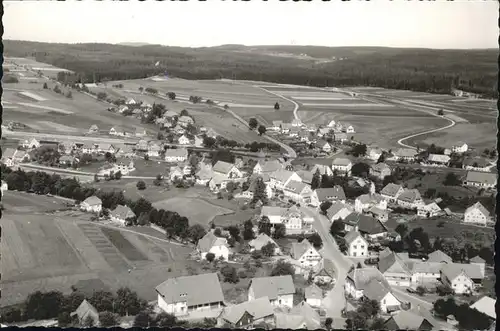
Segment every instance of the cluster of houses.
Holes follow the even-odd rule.
[[[136,217],[135,213],[127,206],[123,205],[117,205],[114,209],[109,211],[109,220],[117,225],[126,226],[130,220]],[[100,214],[103,209],[102,204],[102,200],[96,196],[91,196],[82,201],[79,206],[81,210],[87,212],[95,214]]]

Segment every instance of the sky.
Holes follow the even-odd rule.
[[[4,2],[4,39],[9,39],[67,43],[94,42],[110,43],[137,42],[188,47],[214,46],[224,44],[269,45],[367,46],[442,48],[497,48],[499,32],[498,23],[499,10],[497,1],[489,0],[464,1],[460,0],[450,2],[441,0],[433,1],[378,0],[367,2],[362,0],[346,2],[335,0],[328,2],[319,1],[301,2],[270,0],[266,2],[255,0],[247,2],[235,1],[209,0],[205,2],[153,1],[138,2],[90,1],[22,1]]]

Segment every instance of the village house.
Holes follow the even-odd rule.
[[[312,307],[319,308],[321,305],[323,298],[323,290],[313,283],[305,289],[305,302],[311,306]]]
[[[80,147],[81,153],[86,154],[93,154],[96,150],[95,145],[90,143],[85,143]]]
[[[356,213],[352,213],[343,220],[344,224],[349,224],[354,225],[354,228],[362,234],[366,239],[371,240],[375,240],[383,238],[388,235],[388,231],[385,225],[380,221],[370,216],[362,215]]]
[[[90,134],[94,134],[99,133],[99,129],[97,125],[95,124],[94,124],[89,128],[88,133]]]
[[[263,206],[261,210],[260,218],[267,216],[273,226],[277,224],[284,224],[286,229],[287,233],[302,233],[310,230],[314,219],[306,216],[301,213],[299,209],[295,205],[289,208],[285,208],[270,206]]]
[[[332,129],[330,128],[319,128],[317,131],[316,135],[321,138],[328,135],[332,132]]]
[[[1,182],[1,194],[2,198],[5,190],[6,191],[8,190],[8,186],[7,181],[6,183],[3,179]]]
[[[464,223],[472,224],[476,224],[485,226],[490,222],[492,221],[492,217],[491,219],[490,213],[480,202],[476,202],[475,204],[467,208],[464,213]]]
[[[226,175],[217,172],[213,172],[213,173],[212,177],[208,183],[209,188],[212,192],[217,193],[221,190],[225,189],[227,185],[227,183],[231,181]]]
[[[347,204],[340,202],[334,202],[329,208],[326,213],[327,218],[333,223],[334,221],[338,220],[342,220],[344,219],[353,212],[353,211],[352,207],[348,204]]]
[[[253,173],[256,174],[261,174],[265,173],[269,174],[276,171],[281,170],[283,169],[283,165],[277,160],[268,160],[264,161],[260,160],[255,165],[253,169]]]
[[[298,136],[301,131],[302,130],[298,127],[296,127],[292,126],[289,130],[289,134],[288,132],[289,137],[293,138],[298,137]]]
[[[93,322],[94,322],[93,326],[96,327],[100,325],[99,317],[99,313],[96,308],[85,299],[82,302],[75,311],[70,314],[70,317],[75,318],[77,319],[80,324],[83,324],[87,319],[92,318]]]
[[[387,176],[391,175],[392,172],[390,167],[385,163],[381,162],[383,163],[380,163],[374,164],[370,166],[369,175],[377,178],[381,180],[382,180]]]
[[[208,232],[204,237],[199,240],[197,246],[197,250],[200,254],[202,259],[206,259],[206,255],[210,253],[214,254],[216,260],[222,258],[226,261],[228,261],[230,250],[229,252],[229,247],[226,238],[219,237],[215,236],[213,232]]]
[[[239,194],[235,195],[235,198],[241,198],[250,199],[250,200],[254,198],[254,194],[257,184],[258,186],[258,181],[262,181],[264,183],[265,187],[265,192],[266,196],[269,200],[273,195],[273,191],[268,180],[266,181],[265,177],[269,178],[267,177],[269,176],[253,175],[250,178],[250,184],[247,190]]]
[[[424,205],[424,202],[422,198],[418,189],[407,189],[397,197],[397,204],[404,208],[415,209],[419,207]]]
[[[291,181],[295,181],[300,182],[302,181],[300,177],[297,173],[291,171],[285,170],[279,170],[272,173],[270,173],[270,184],[272,188],[278,190],[283,191],[285,186]]]
[[[417,155],[418,154],[416,150],[408,148],[400,148],[393,152],[393,157],[390,159],[393,159],[397,161],[402,160],[410,162],[415,160]]]
[[[336,132],[333,137],[334,141],[337,142],[343,143],[348,140],[348,137],[346,133]]]
[[[80,209],[81,209],[87,212],[100,213],[102,209],[102,201],[96,196],[92,196],[87,198],[80,204]]]
[[[441,282],[446,285],[450,286],[453,290],[455,294],[462,294],[471,293],[474,289],[474,282],[468,274],[469,269],[467,271],[462,267],[467,265],[453,264],[445,264],[441,270]]]
[[[330,153],[332,151],[332,147],[328,142],[324,140],[321,140],[316,143],[316,147],[321,151],[325,152],[326,153]]]
[[[302,125],[302,121],[301,123],[300,119],[294,118],[291,123],[293,127],[301,127]]]
[[[383,154],[383,151],[379,148],[375,147],[373,148],[369,148],[367,155],[369,159],[375,162],[377,162],[382,154]]]
[[[41,145],[41,143],[37,140],[35,138],[31,138],[33,139],[28,140],[24,142],[23,141],[22,147],[27,148],[25,149],[30,149],[30,150],[39,148]]]
[[[312,274],[313,282],[316,284],[323,285],[332,283],[335,279],[335,266],[331,260],[329,259],[323,258],[320,262],[316,267]]]
[[[251,251],[255,251],[256,250],[261,251],[262,247],[270,243],[274,245],[275,247],[274,251],[274,255],[280,255],[282,254],[281,249],[277,243],[270,237],[266,234],[264,233],[260,233],[257,237],[249,242],[249,246],[251,247]]]
[[[218,133],[212,128],[208,128],[205,134],[205,135],[210,138],[216,139],[218,135]]]
[[[58,143],[58,151],[60,154],[64,154],[68,155],[72,153],[75,149],[76,148],[76,144],[74,142],[70,141],[63,141]]]
[[[191,141],[187,136],[183,134],[183,135],[178,138],[178,144],[181,145],[191,145]]]
[[[119,105],[118,112],[118,113],[122,114],[128,111],[129,111],[129,107],[125,105],[121,105],[120,107]]]
[[[345,203],[346,197],[343,189],[341,185],[337,185],[332,188],[319,188],[313,191],[311,195],[311,203],[314,207],[318,207],[325,201]]]
[[[422,316],[411,311],[401,310],[395,314],[385,321],[383,328],[385,330],[404,330],[425,331],[429,331],[435,329],[435,327],[429,320]]]
[[[470,306],[470,308],[475,309],[485,315],[493,322],[496,320],[496,312],[495,307],[496,303],[496,299],[486,296],[485,296],[480,299]]]
[[[368,243],[362,236],[359,232],[355,230],[350,230],[344,237],[345,243],[347,248],[346,252],[348,256],[353,257],[368,257]]]
[[[123,128],[116,126],[110,129],[109,132],[110,135],[125,136],[125,130]]]
[[[387,201],[379,194],[375,193],[374,194],[372,190],[371,193],[358,196],[355,200],[354,208],[356,212],[361,213],[365,212],[373,207],[376,207],[382,210],[387,210]]]
[[[131,172],[135,170],[135,165],[133,160],[130,160],[130,161],[128,164],[123,161],[120,161],[115,164],[117,172],[119,172],[123,175],[127,175]]]
[[[24,151],[11,148],[6,148],[4,152],[2,154],[2,163],[3,163],[8,167],[12,167],[17,164],[19,163],[26,162],[30,160],[30,158],[29,154]]]
[[[178,124],[176,124],[176,126],[170,130],[172,131],[176,134],[181,135],[183,135],[186,131],[183,127]]]
[[[412,274],[406,263],[403,259],[393,252],[389,250],[387,253],[381,253],[379,257],[378,269],[382,274],[390,285],[397,286],[403,286],[410,287],[411,283],[411,278]]]
[[[171,166],[169,170],[169,177],[172,182],[176,181],[177,180],[183,179],[184,175],[183,169],[181,167],[177,166]]]
[[[302,301],[297,305],[287,312],[279,312],[275,313],[275,325],[276,329],[289,330],[316,330],[321,329],[321,318],[317,310],[312,307],[304,301]]]
[[[59,165],[64,166],[71,166],[79,163],[79,159],[77,157],[69,155],[64,155],[59,158]]]
[[[195,312],[211,312],[218,311],[224,307],[224,297],[217,273],[207,273],[189,276],[184,276],[168,279],[156,287],[156,291],[158,295],[158,307],[167,313],[176,316],[185,316]]]
[[[128,99],[125,103],[128,105],[136,105],[137,103],[133,98],[129,98],[131,99]]]
[[[315,175],[311,172],[306,170],[298,170],[296,173],[298,174],[302,181],[302,182],[307,184],[310,185],[312,184],[312,180],[314,176]]]
[[[275,307],[271,304],[268,297],[264,297],[249,301],[223,308],[223,310],[217,319],[217,327],[244,328],[252,328],[260,323],[274,323],[274,311]]]
[[[443,266],[446,262],[442,262],[422,261],[417,260],[409,259],[406,263],[411,273],[411,283],[413,287],[420,286],[434,286],[438,283],[441,276],[441,270]]]
[[[486,263],[486,261],[485,260],[478,256],[475,256],[469,260],[469,263],[478,266],[480,271],[484,278],[485,273]]]
[[[213,176],[213,173],[211,167],[210,168],[206,167],[201,167],[201,168],[195,175],[196,180],[196,184],[201,185],[207,185]]]
[[[307,239],[305,239],[299,243],[296,242],[292,243],[291,252],[292,257],[298,264],[302,269],[307,268],[312,268],[316,266],[320,262],[322,258],[318,251],[314,247]]]
[[[214,173],[217,173],[225,176],[229,179],[235,178],[236,179],[244,177],[242,173],[234,164],[222,161],[217,161],[213,167],[212,169]]]
[[[327,165],[316,164],[311,168],[310,172],[313,174],[319,172],[320,175],[324,175],[333,176],[333,172],[331,168]]]
[[[352,167],[352,163],[349,159],[343,158],[337,158],[333,160],[332,165],[332,169],[335,173],[336,170],[339,173],[346,174],[350,177]]]
[[[423,205],[421,205],[417,206],[417,216],[425,218],[429,218],[439,216],[442,212],[441,208],[439,206],[436,202],[430,202],[430,203]]]
[[[497,174],[491,173],[480,172],[468,171],[464,183],[465,186],[471,186],[484,188],[488,189],[493,188],[495,188],[497,184]]]
[[[118,152],[117,150],[116,156],[119,157],[131,158],[136,156],[134,149],[133,151],[133,146],[132,146],[128,144],[122,144],[122,145],[118,147]]]
[[[144,137],[148,134],[147,133],[146,129],[138,127],[136,127],[135,132],[135,136],[138,137]],[[138,108],[137,111],[138,116],[139,115],[142,115],[142,110],[141,112]],[[134,114],[136,111],[136,110],[134,110]]]
[[[368,215],[383,223],[387,221],[388,221],[389,215],[388,211],[386,210],[381,209],[375,206],[369,208],[366,212]]]
[[[455,143],[454,143],[451,148],[452,153],[462,154],[468,151],[468,145],[464,142],[460,141]]]
[[[462,163],[462,167],[463,169],[472,171],[489,172],[490,170],[490,163],[487,159],[480,157],[469,157],[464,159]]]
[[[203,147],[203,138],[199,137],[200,136],[195,136],[194,139],[194,146],[197,147]]]
[[[336,121],[334,120],[330,120],[327,125],[328,128],[334,128],[336,125]]]
[[[285,186],[283,190],[285,198],[293,201],[300,204],[309,204],[311,201],[311,197],[312,191],[310,186],[302,182],[294,181],[289,181],[289,183]]]
[[[355,130],[353,126],[349,124],[345,124],[344,129],[345,132],[349,134],[354,133],[355,133]]]
[[[111,221],[115,222],[123,226],[127,225],[128,222],[136,217],[135,213],[127,206],[123,205],[117,205],[115,209],[109,212],[109,216]]]
[[[193,125],[194,124],[194,120],[193,119],[191,116],[180,116],[178,119],[177,124],[185,128],[189,125]]]
[[[311,135],[307,130],[303,130],[298,133],[298,137],[299,137],[301,142],[310,143],[310,139]]]
[[[429,154],[429,156],[427,158],[427,162],[428,164],[437,165],[441,165],[446,166],[449,164],[450,160],[450,156],[446,155],[436,154]]]
[[[188,157],[188,150],[185,148],[178,148],[176,149],[167,149],[165,152],[165,156],[164,158],[166,162],[176,163],[186,161]]]
[[[265,277],[254,278],[250,280],[248,291],[248,301],[258,299],[264,297],[268,297],[273,306],[282,306],[292,308],[293,306],[293,297],[295,293],[295,288],[291,274],[283,276]]]
[[[147,150],[147,155],[150,157],[158,157],[162,149],[160,144],[159,144],[156,142],[152,141],[148,143]]]
[[[99,143],[97,146],[96,151],[97,153],[101,153],[104,154],[109,153],[113,155],[117,152],[117,148],[111,144],[107,143]]]
[[[378,269],[369,267],[357,268],[351,270],[347,275],[345,285],[345,294],[357,300],[364,298],[371,300],[376,300],[380,305],[380,310],[384,313],[392,312],[400,310],[401,306],[401,302],[392,294],[390,286],[385,278]]]
[[[266,130],[276,132],[280,130],[282,125],[283,121],[272,121],[272,125],[266,128]]]
[[[172,110],[167,110],[163,115],[163,117],[170,118],[178,117],[179,115],[178,113]]]

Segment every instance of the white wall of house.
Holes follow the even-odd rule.
[[[357,290],[353,283],[350,279],[346,279],[345,286],[345,293],[351,296],[355,299],[359,299],[363,297],[363,291],[361,290]]]
[[[485,225],[490,221],[490,217],[486,217],[483,213],[481,213],[479,209],[475,208],[465,213],[464,214],[464,222],[467,223],[478,224]]]
[[[472,280],[470,278],[463,274],[462,274],[449,281],[448,277],[442,276],[442,281],[443,283],[448,285],[454,290],[455,294],[463,294],[469,292],[474,288],[474,284]]]
[[[296,181],[301,182],[302,180],[298,174],[294,172],[285,182],[282,182],[274,178],[270,178],[270,183],[272,187],[279,190],[283,190],[286,185],[291,181]]]
[[[286,295],[279,295],[277,299],[271,300],[270,301],[271,304],[275,306],[285,306],[289,308],[293,308],[293,294],[288,294]]]
[[[332,164],[332,170],[334,171],[336,170],[341,173],[346,173],[349,175],[350,175],[352,167],[352,164],[350,163],[347,165],[338,165]]]
[[[410,275],[403,273],[395,273],[387,272],[383,274],[385,278],[390,285],[397,286],[404,286],[409,287],[411,284],[411,279]]]
[[[387,307],[394,306],[400,306],[401,302],[391,293],[390,292],[386,294],[386,296],[381,300],[380,301],[380,307],[381,311],[387,313]]]
[[[416,272],[412,274],[411,278],[411,282],[414,284],[423,284],[433,282],[438,282],[438,280],[441,276],[439,272],[433,273]]]
[[[188,312],[187,305],[187,301],[170,304],[166,302],[160,294],[158,294],[158,305],[164,312],[178,316],[186,315]]]
[[[357,236],[359,237],[351,243],[348,248],[348,255],[354,257],[364,257],[368,256],[368,243],[361,236]]]
[[[85,201],[80,204],[80,208],[88,212],[98,213],[101,212],[102,209],[102,205],[100,204],[94,205],[90,205],[86,202]]]
[[[110,216],[110,220],[123,226],[127,225],[126,224],[126,220],[123,219],[118,217],[112,216]]]
[[[223,257],[225,261],[228,261],[229,253],[229,248],[223,245],[219,245],[217,246],[212,246],[209,251],[210,252],[201,252],[201,257],[202,259],[206,259],[206,255],[209,253],[211,253],[215,255],[215,259],[217,259],[221,257]]]
[[[317,265],[321,262],[322,258],[320,254],[314,249],[311,248],[302,255],[298,260],[302,268],[303,267],[313,267]]]
[[[306,303],[310,305],[312,307],[320,307],[322,302],[322,299],[316,298],[307,298],[306,301]]]

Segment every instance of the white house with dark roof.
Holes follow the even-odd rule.
[[[293,296],[295,293],[295,288],[291,274],[286,276],[260,277],[251,279],[248,290],[248,301],[258,299],[264,297],[268,297],[270,302],[273,306],[284,306],[289,308],[293,308]]]
[[[373,206],[367,210],[366,213],[370,216],[378,220],[379,221],[384,223],[384,222],[388,221],[389,214],[388,210],[381,209],[375,206]]]
[[[319,188],[313,191],[311,195],[311,205],[318,207],[325,201],[345,203],[346,199],[345,193],[341,185],[337,185],[332,188]]]
[[[286,170],[279,170],[270,174],[270,184],[273,189],[275,189],[283,191],[285,187],[290,181],[294,181],[301,182],[302,180],[299,175],[295,172]]]
[[[80,204],[80,209],[81,209],[87,212],[100,213],[102,209],[102,203],[101,199],[96,196],[92,196],[87,198]]]
[[[118,205],[114,210],[110,211],[109,216],[111,221],[118,223],[123,226],[127,225],[127,222],[131,219],[135,218],[136,216],[134,212],[127,206],[122,205]]]
[[[372,176],[382,180],[387,176],[391,175],[392,171],[390,167],[385,163],[381,162],[381,163],[374,164],[370,166],[369,174]]]
[[[380,192],[381,196],[388,201],[392,202],[396,202],[399,196],[400,195],[404,192],[404,188],[400,185],[393,183],[388,183]]]
[[[464,213],[464,223],[473,224],[477,224],[485,226],[489,223],[492,219],[489,212],[480,202],[476,202],[475,204],[467,208]]]
[[[417,207],[417,216],[424,218],[427,218],[434,217],[439,215],[443,212],[437,203],[433,201],[428,203],[424,205],[421,205]]]
[[[447,166],[450,161],[450,156],[446,155],[436,154],[429,154],[427,158],[427,163],[436,165],[440,165]]]
[[[469,186],[485,188],[495,188],[497,184],[497,174],[491,173],[482,172],[468,171],[464,183],[465,186]]]
[[[316,147],[320,150],[326,153],[330,153],[332,151],[332,147],[327,141],[323,140],[319,140],[316,144]]]
[[[217,326],[219,327],[246,328],[251,328],[258,325],[260,323],[274,323],[275,306],[271,305],[268,297],[263,297],[257,299],[226,307],[222,311],[217,320]]]
[[[283,169],[283,165],[277,160],[267,160],[265,161],[260,161],[254,166],[253,171],[254,174],[260,174],[267,173],[267,174]]]
[[[227,262],[229,257],[230,252],[228,243],[226,238],[218,237],[213,234],[213,232],[208,232],[204,237],[199,240],[197,246],[197,250],[200,254],[202,259],[206,259],[206,255],[210,253],[214,254],[216,260],[222,258]]]
[[[330,221],[331,222],[333,222],[340,219],[344,219],[354,211],[350,205],[340,202],[334,202],[327,211],[326,215]]]
[[[311,200],[312,191],[310,186],[302,182],[296,181],[289,181],[287,185],[285,186],[283,190],[285,198],[293,201],[300,204],[310,204]]]
[[[397,204],[404,208],[416,209],[417,208],[424,205],[425,204],[422,198],[418,189],[407,189],[397,197]]]
[[[349,159],[345,158],[335,158],[332,163],[332,169],[334,172],[337,171],[337,173],[346,174],[350,177],[352,167],[352,163]]]
[[[471,270],[466,269],[472,269],[463,267],[469,265],[461,265],[452,263],[452,264],[445,264],[441,270],[441,280],[443,284],[450,286],[453,290],[455,294],[460,294],[471,293],[474,289],[474,282],[469,274]]]
[[[373,207],[376,207],[382,210],[386,210],[387,208],[387,201],[379,194],[375,193],[372,193],[368,194],[364,194],[357,197],[355,201],[355,205],[354,208],[356,212],[361,213],[362,213],[368,210]]]
[[[468,146],[465,142],[459,141],[452,145],[451,150],[454,153],[459,153],[461,154],[467,152],[468,148]]]
[[[270,243],[274,245],[275,247],[274,251],[274,255],[281,255],[282,253],[280,248],[278,244],[270,237],[266,234],[264,233],[260,233],[257,237],[249,242],[249,246],[251,247],[251,251],[257,250],[261,250],[264,246],[269,244]]]
[[[391,250],[388,254],[380,255],[378,265],[378,269],[383,275],[387,281],[390,285],[399,286],[405,286],[409,287],[411,284],[411,279],[412,273],[405,261]]]
[[[320,308],[323,298],[323,290],[316,285],[317,284],[312,284],[305,289],[305,302],[311,306],[312,307]]]
[[[183,162],[187,160],[189,154],[187,149],[185,148],[178,148],[176,149],[167,149],[165,152],[165,156],[164,158],[166,162]]]
[[[300,233],[309,230],[315,219],[308,217],[304,214],[295,206],[289,208],[285,208],[272,206],[262,206],[260,217],[265,216],[269,218],[271,224],[274,226],[277,224],[284,224],[287,232],[292,233]]]
[[[185,135],[181,135],[177,140],[179,145],[191,145],[191,140]]]
[[[344,237],[345,243],[347,247],[347,255],[353,257],[368,257],[368,243],[359,232],[355,230],[350,230]]]
[[[158,295],[158,307],[167,313],[177,316],[185,316],[193,312],[208,311],[206,312],[220,311],[224,306],[224,297],[217,273],[206,273],[197,275],[176,277],[167,280],[156,287],[156,291]]]
[[[395,160],[414,161],[416,158],[417,154],[418,154],[416,150],[408,148],[400,148],[393,152],[393,156],[391,159]]]
[[[291,252],[291,256],[297,263],[302,269],[307,268],[312,268],[318,265],[322,259],[322,257],[319,253],[307,239],[305,239],[299,243],[296,242],[292,243]]]
[[[212,166],[212,170],[214,173],[218,173],[226,176],[230,179],[235,178],[242,178],[243,176],[242,172],[237,168],[234,164],[222,161],[217,161],[213,167]]]
[[[158,157],[162,148],[160,144],[158,142],[152,141],[148,143],[147,148],[147,155],[150,157]]]
[[[171,181],[176,181],[174,180],[179,179],[183,178],[184,174],[182,169],[178,166],[171,166],[169,169],[169,177]]]

